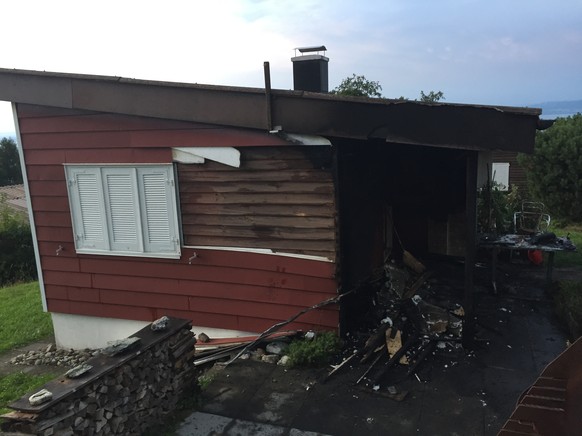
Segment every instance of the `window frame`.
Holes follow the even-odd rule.
[[[72,223],[72,227],[75,249],[78,254],[89,254],[177,259],[181,257],[181,237],[175,173],[173,164],[65,164],[64,168]]]

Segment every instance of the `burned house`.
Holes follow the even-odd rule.
[[[397,259],[404,247],[420,258],[430,253],[465,256],[467,296],[472,286],[471,261],[475,252],[475,205],[481,152],[493,150],[532,151],[540,111],[535,109],[481,106],[349,97],[325,94],[327,78],[327,57],[312,54],[295,60],[298,74],[316,72],[322,76],[308,83],[309,89],[286,90],[258,89],[144,81],[124,78],[0,69],[0,99],[12,102],[25,177],[44,308],[52,314],[58,345],[70,347],[100,346],[110,339],[121,337],[164,314],[192,320],[194,330],[227,335],[259,332],[311,305],[351,289],[384,264],[388,252]],[[298,329],[345,329],[363,309],[357,295],[306,314],[289,326]]]

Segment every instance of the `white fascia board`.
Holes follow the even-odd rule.
[[[271,249],[236,247],[210,246],[184,246],[181,248],[187,249],[191,249],[230,251],[252,253],[272,255],[275,256],[288,257],[325,262],[329,262],[334,263],[333,260],[326,257],[320,256],[291,253],[279,252],[275,252]]]
[[[31,232],[36,263],[37,272],[43,310],[46,312],[48,311],[43,273],[40,260],[40,256],[35,223],[29,186],[22,142],[17,114],[16,103],[12,102],[12,109],[16,134],[19,156],[27,204],[30,228]],[[55,250],[58,255],[59,246],[55,244]]]
[[[174,160],[183,163],[204,163],[204,159],[206,159],[221,163],[229,166],[239,168],[240,166],[240,152],[233,147],[173,147],[173,156]],[[186,161],[177,159],[177,156],[183,159],[191,159],[191,161]],[[196,161],[196,159],[202,159],[202,161]]]

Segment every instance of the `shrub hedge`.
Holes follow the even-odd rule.
[[[0,286],[18,282],[35,280],[37,276],[33,244],[30,226],[24,217],[13,211],[0,200]]]

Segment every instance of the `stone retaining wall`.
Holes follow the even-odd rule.
[[[131,337],[140,339],[136,346],[113,356],[108,356],[102,353],[85,362],[93,368],[78,378],[72,379],[65,376],[47,383],[45,387],[52,395],[52,399],[34,407],[28,402],[32,392],[9,406],[16,411],[2,416],[6,420],[2,425],[2,431],[17,432],[47,436],[52,435],[108,435],[113,434],[138,435],[153,425],[162,422],[165,416],[173,411],[178,401],[194,383],[194,366],[192,362],[195,341],[189,321],[171,318],[165,331],[154,331],[148,326]]]

